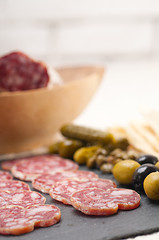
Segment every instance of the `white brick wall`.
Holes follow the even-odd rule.
[[[159,1],[157,0],[77,0],[25,0],[0,0],[0,55],[13,50],[18,49],[24,51],[32,56],[56,63],[71,62],[85,62],[130,59],[146,58],[148,59],[159,58]]]
[[[2,28],[0,32],[0,48],[2,53],[8,52],[12,49],[19,49],[33,55],[38,55],[40,49],[40,54],[45,54],[47,51],[48,33],[48,29],[41,27],[36,28],[36,26],[32,25],[24,25],[20,26],[9,24],[6,28]]]
[[[11,18],[15,18],[20,19],[18,18],[47,19],[53,19],[74,18],[78,18],[100,16],[125,16],[129,17],[132,16],[147,17],[147,16],[151,17],[158,16],[159,12],[158,4],[158,0],[79,0],[44,0],[1,0],[1,4],[3,12],[1,17],[6,17],[7,14]]]
[[[148,52],[151,50],[152,36],[152,28],[151,24],[147,23],[138,23],[138,24],[131,22],[123,22],[107,23],[107,21],[102,21],[98,22],[87,22],[81,25],[81,23],[66,25],[59,27],[58,38],[58,48],[59,52],[67,55],[72,54],[104,54],[102,53],[109,54],[116,54],[135,53],[140,52],[138,53]],[[145,41],[142,40],[145,39]]]

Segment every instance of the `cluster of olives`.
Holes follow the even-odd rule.
[[[153,200],[159,200],[159,163],[158,158],[152,155],[143,155],[141,156],[135,160],[129,160],[121,161],[116,164],[113,169],[113,174],[115,178],[119,183],[128,185],[132,184],[133,188],[137,191],[140,192],[144,191],[149,198]]]

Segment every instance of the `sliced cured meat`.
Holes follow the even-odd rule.
[[[118,208],[122,210],[130,210],[138,207],[140,203],[140,196],[136,191],[128,189],[121,189],[115,188],[117,189],[109,189],[107,192],[107,193],[106,197],[112,199],[110,200],[117,204],[118,204]]]
[[[53,205],[36,205],[27,207],[27,217],[32,218],[35,222],[35,227],[45,227],[50,226],[56,223],[60,220],[61,215],[60,210],[59,208]]]
[[[49,81],[49,77],[48,73],[47,68],[44,63],[39,62],[35,61],[23,53],[21,52],[12,52],[0,58],[0,89],[4,91],[17,91],[34,89],[46,87]]]
[[[40,175],[36,178],[33,180],[32,185],[34,188],[40,191],[45,193],[49,193],[50,190],[52,186],[53,185],[57,182],[65,179],[72,178],[76,178],[81,179],[85,178],[90,179],[98,178],[98,175],[90,171],[81,171],[79,170],[74,172],[68,171],[57,172],[50,174],[44,174]]]
[[[65,204],[71,205],[71,197],[74,192],[78,191],[83,189],[96,187],[97,188],[104,189],[105,191],[108,189],[115,188],[116,186],[116,185],[113,181],[106,179],[102,179],[98,178],[100,179],[91,179],[93,180],[87,179],[80,180],[74,179],[68,179],[57,182],[56,184],[52,186],[49,193],[52,198],[59,201],[63,202]]]
[[[46,200],[47,199],[40,194],[40,193],[33,191],[25,191],[24,190],[16,192],[12,191],[4,191],[0,192],[0,207],[6,206],[9,205],[16,205],[20,206],[25,207],[32,205],[39,204],[44,204]]]
[[[21,181],[11,180],[1,180],[0,183],[0,192],[5,191],[15,191],[15,192],[24,190],[29,191],[30,191],[30,189],[29,185]]]
[[[7,235],[18,235],[23,234],[34,230],[34,225],[31,220],[25,216],[27,211],[25,208],[18,206],[6,206],[2,208],[0,208],[0,234]]]
[[[71,201],[72,206],[78,210],[88,215],[110,215],[114,214],[119,210],[117,209],[124,210],[131,210],[137,208],[140,204],[140,195],[134,191],[133,190],[125,189],[110,189],[106,191],[102,189],[96,188],[87,188],[89,189],[84,189],[76,192],[72,194]]]
[[[12,172],[13,176],[22,180],[31,181],[36,177],[44,173],[51,173],[59,171],[73,171],[77,170],[79,166],[77,164],[70,160],[62,158],[56,155],[40,155],[42,156],[38,156],[30,158],[23,159],[23,160],[15,164],[12,168]]]
[[[25,208],[18,206],[8,206],[1,208],[0,209],[0,234],[7,235],[18,235],[33,231],[35,227],[47,227],[55,224],[60,221],[61,215],[60,209],[57,207],[53,205],[36,205]]]
[[[25,160],[26,161],[34,161],[35,159],[35,162],[38,157],[40,161],[40,159],[39,156],[35,156],[37,157],[29,157],[16,159],[8,160],[3,161],[1,164],[1,168],[4,170],[11,171],[12,167],[17,163]]]
[[[0,172],[0,180],[11,180],[13,178],[9,172],[1,171]]]
[[[7,160],[2,162],[1,164],[1,168],[4,170],[10,171],[11,169],[16,163],[21,161],[21,159],[15,159],[13,160]]]

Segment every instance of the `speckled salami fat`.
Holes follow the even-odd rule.
[[[13,178],[9,172],[1,171],[0,172],[0,180],[11,180]]]
[[[40,204],[44,204],[46,200],[47,199],[40,194],[40,193],[33,191],[27,191],[21,190],[23,191],[14,192],[16,191],[4,191],[0,192],[0,208],[4,206],[11,205],[16,205],[24,207],[27,207],[31,205]]]
[[[30,189],[29,185],[21,181],[11,180],[1,180],[0,183],[0,192],[5,191],[13,191],[15,192],[24,190],[26,191],[30,191]]]
[[[25,208],[18,206],[8,206],[1,208],[0,209],[0,234],[7,235],[18,235],[33,231],[35,227],[47,227],[55,224],[60,221],[61,215],[60,209],[53,205],[33,205],[35,206],[30,206],[26,208]]]
[[[49,193],[50,190],[52,186],[53,185],[57,182],[62,180],[70,178],[74,178],[83,179],[83,178],[90,179],[94,179],[98,178],[98,175],[90,171],[82,171],[78,170],[74,172],[68,171],[56,172],[52,174],[43,174],[39,176],[32,181],[32,186],[36,189],[40,191],[45,193]]]
[[[18,91],[34,89],[46,87],[49,81],[49,77],[48,73],[47,68],[44,63],[39,62],[35,61],[23,53],[19,52],[13,52],[11,53],[6,55],[0,58],[0,87],[1,91]]]
[[[118,210],[118,209],[123,210],[131,210],[137,208],[140,204],[140,195],[134,191],[133,190],[125,189],[110,189],[106,191],[102,189],[96,188],[87,188],[89,189],[84,189],[76,192],[72,194],[71,201],[72,206],[85,214],[90,215],[111,215],[115,214]]]
[[[98,178],[100,179],[91,179],[93,180],[87,179],[80,180],[74,179],[68,179],[57,182],[56,184],[52,186],[49,193],[52,198],[59,201],[63,202],[65,204],[71,205],[71,197],[74,192],[75,194],[75,192],[83,189],[92,188],[94,187],[106,190],[108,189],[115,188],[116,186],[116,185],[113,181],[106,179],[102,179]]]
[[[42,156],[38,156],[30,158],[26,158],[14,165],[11,170],[13,175],[14,176],[19,179],[28,181],[32,181],[33,179],[41,174],[46,173],[53,173],[59,171],[73,171],[77,170],[79,166],[77,164],[70,160],[62,158],[56,155],[44,155]]]

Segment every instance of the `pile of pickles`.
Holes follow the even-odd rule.
[[[64,140],[58,142],[51,145],[49,149],[50,153],[58,154],[63,157],[72,159],[76,162],[81,165],[85,165],[90,169],[94,168],[98,168],[104,173],[112,173],[113,166],[118,162],[127,159],[135,159],[139,156],[138,152],[132,149],[127,139],[125,138],[115,138],[113,134],[109,132],[106,132],[85,127],[72,124],[67,124],[62,127],[60,131],[63,136],[64,136]]]

